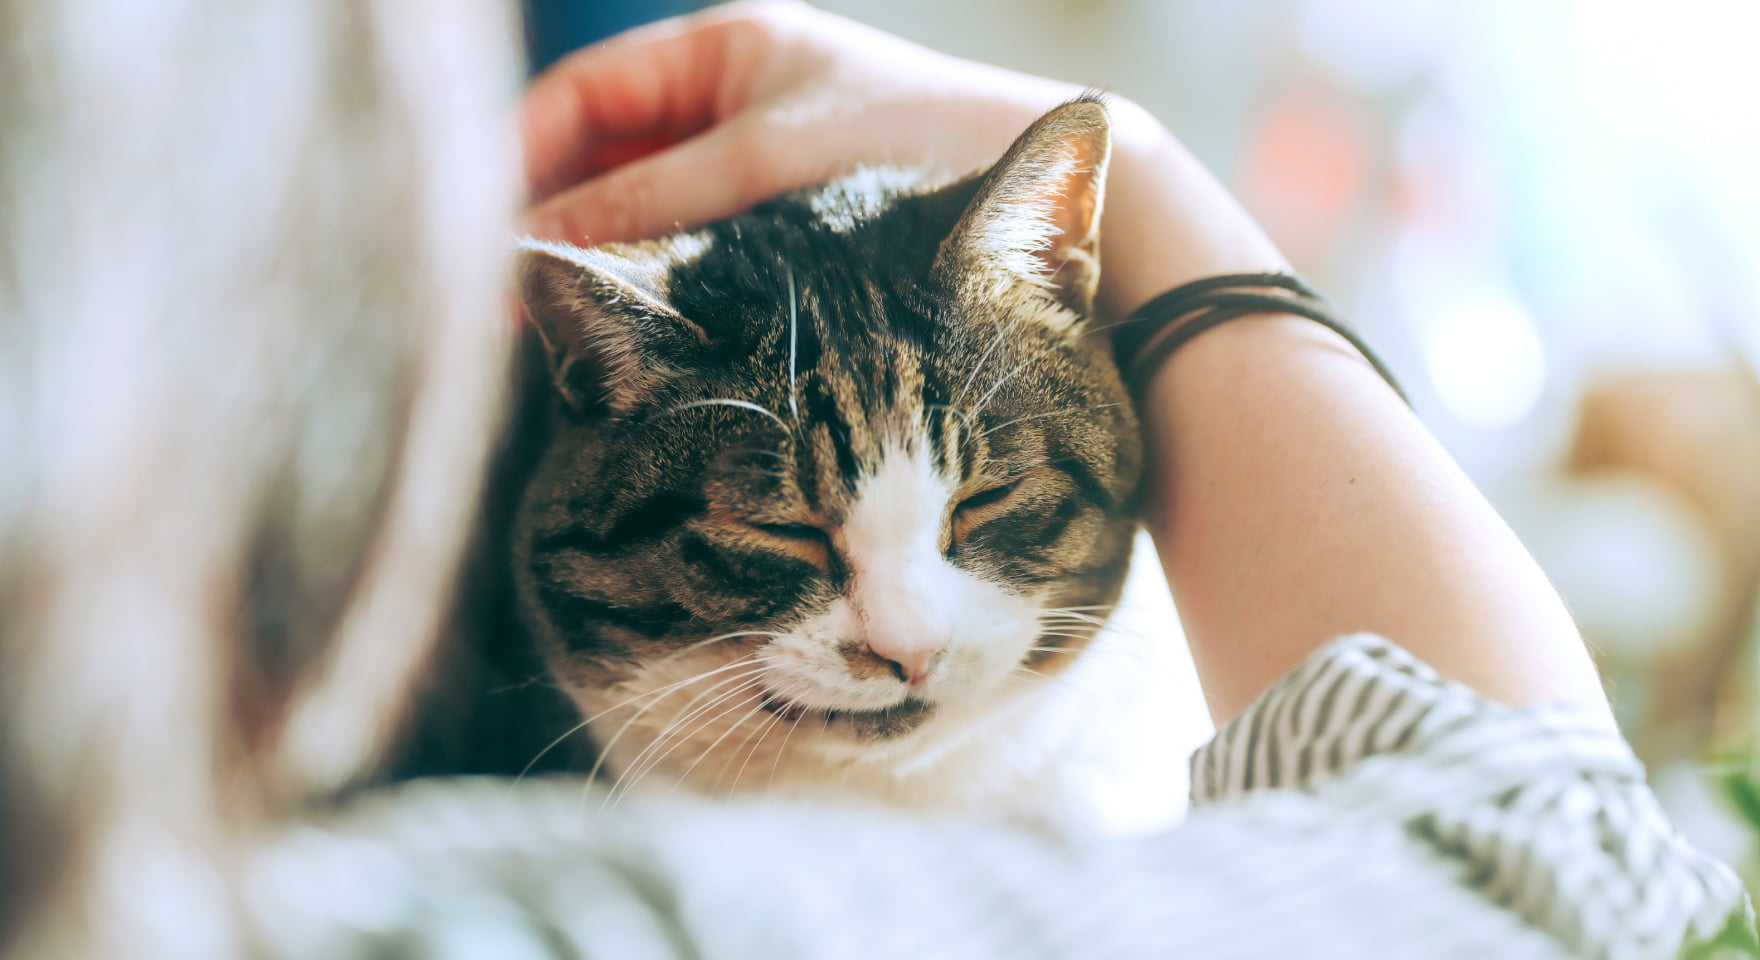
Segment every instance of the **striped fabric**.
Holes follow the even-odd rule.
[[[1193,757],[1194,809],[1185,824],[1149,837],[1057,841],[986,821],[909,819],[883,812],[772,803],[732,805],[686,801],[602,810],[603,796],[582,783],[439,782],[377,796],[337,821],[304,827],[263,850],[242,893],[272,956],[285,958],[440,957],[768,960],[775,958],[1320,958],[1632,958],[1757,956],[1748,901],[1730,870],[1687,847],[1664,821],[1626,744],[1573,710],[1500,708],[1440,679],[1400,650],[1374,637],[1350,637],[1319,651]]]
[[[1253,790],[1291,789],[1317,793],[1356,811],[1405,823],[1444,855],[1462,863],[1467,883],[1583,955],[1610,958],[1672,956],[1685,944],[1714,942],[1731,925],[1752,926],[1743,887],[1728,867],[1693,850],[1669,824],[1645,783],[1643,768],[1621,737],[1581,710],[1561,707],[1509,708],[1482,700],[1466,687],[1444,681],[1410,654],[1378,637],[1363,635],[1339,640],[1285,677],[1192,757],[1194,805],[1235,802]]]

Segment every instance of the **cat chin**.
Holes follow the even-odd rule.
[[[786,699],[768,691],[763,694],[762,708],[782,721],[797,726],[804,724],[810,729],[818,727],[821,736],[844,735],[864,744],[889,741],[907,737],[929,719],[937,707],[931,702],[910,696],[895,704],[876,710],[819,709]]]
[[[992,735],[997,728],[1009,726],[1017,714],[1047,682],[1036,678],[1012,676],[995,686],[979,691],[964,691],[961,697],[924,706],[913,714],[918,719],[906,729],[882,730],[875,716],[889,711],[843,712],[828,724],[814,722],[811,716],[804,719],[794,735],[797,752],[837,765],[840,770],[857,769],[888,776],[911,776],[937,763],[949,753],[969,743]],[[841,774],[833,780],[848,782]],[[877,731],[892,734],[876,736]]]
[[[878,799],[890,793],[892,781],[918,777],[964,745],[996,735],[998,729],[1008,727],[1047,682],[1034,677],[1004,675],[995,685],[960,690],[957,696],[934,703],[912,697],[879,710],[827,710],[795,705],[762,691],[754,691],[752,702],[728,713],[722,721],[688,720],[689,734],[674,740],[670,711],[653,710],[639,717],[639,705],[620,711],[609,706],[643,696],[625,683],[570,691],[585,716],[601,716],[591,727],[593,739],[606,751],[606,769],[620,783],[626,778],[641,782],[643,791],[655,786],[698,792],[707,796],[831,794]],[[722,754],[736,759],[723,764]]]

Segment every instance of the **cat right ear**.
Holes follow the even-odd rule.
[[[1019,284],[1043,291],[1080,316],[1091,315],[1099,276],[1098,233],[1110,147],[1110,126],[1105,106],[1097,95],[1084,95],[1045,114],[1020,135],[1002,159],[983,175],[976,195],[937,254],[936,270],[983,299],[994,299],[1000,289]]]
[[[663,269],[603,250],[588,250],[530,240],[521,242],[518,266],[518,286],[527,312],[545,345],[552,380],[566,407],[579,416],[601,411],[624,413],[643,402],[672,371],[671,361],[707,344],[704,332],[665,303],[661,279]]]

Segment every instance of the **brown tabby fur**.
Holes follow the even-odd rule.
[[[568,691],[613,685],[713,637],[732,654],[753,648],[754,634],[790,628],[848,591],[852,569],[842,531],[853,497],[889,449],[916,448],[956,484],[937,537],[952,566],[1047,606],[1102,611],[1116,601],[1129,562],[1142,460],[1137,426],[1104,336],[1090,335],[1108,129],[1103,106],[1087,98],[1056,109],[1034,125],[993,169],[942,186],[900,174],[871,172],[760,204],[748,212],[663,241],[589,249],[529,243],[520,273],[527,306],[548,351],[553,404],[549,429],[514,525],[511,549],[519,606],[555,679]],[[910,733],[934,708],[909,697],[892,707],[852,717],[862,738],[879,742]],[[853,636],[835,645],[852,677],[884,677],[894,666]],[[1092,628],[1065,626],[1037,640],[1039,646],[1079,648]],[[1055,674],[1074,658],[1035,651],[1021,661],[1039,674]]]

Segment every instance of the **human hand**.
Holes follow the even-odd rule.
[[[626,241],[725,216],[779,192],[824,181],[858,164],[928,166],[960,173],[992,163],[1027,124],[1051,106],[1080,92],[1074,87],[954,59],[799,3],[764,0],[732,4],[641,28],[576,53],[535,81],[522,106],[534,226],[553,236],[580,242]]]
[[[950,57],[791,0],[747,0],[642,28],[579,51],[535,81],[521,107],[528,183],[533,204],[526,227],[541,237],[587,244],[637,239],[727,216],[776,193],[825,181],[860,164],[922,167],[957,174],[991,164],[1035,117],[1081,91],[1074,86]],[[1101,224],[1108,257],[1101,292],[1103,306],[1116,316],[1174,284],[1206,274],[1282,268],[1283,259],[1233,200],[1153,117],[1128,100],[1111,99],[1113,147],[1108,195],[1130,199],[1108,205]]]

